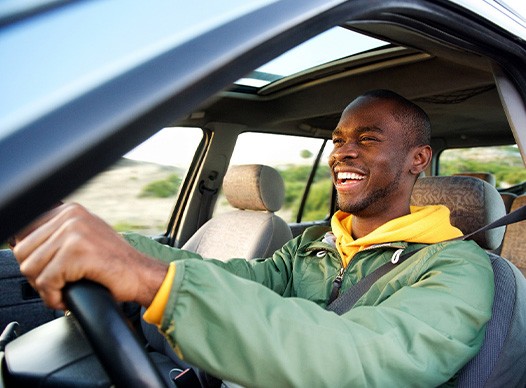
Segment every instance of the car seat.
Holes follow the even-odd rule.
[[[453,176],[467,176],[481,179],[487,182],[493,186],[496,186],[496,177],[493,173],[487,172],[462,172],[460,173],[453,174]],[[509,212],[513,200],[516,196],[515,194],[507,192],[500,192],[503,201],[507,212]]]
[[[278,171],[266,165],[252,164],[248,165],[235,165],[230,167],[223,181],[223,192],[230,205],[235,209],[213,217],[208,221],[184,244],[182,248],[198,253],[204,257],[226,260],[235,257],[249,259],[260,257],[267,257],[271,255],[293,237],[290,228],[284,220],[275,214],[282,206],[284,202],[284,182]],[[165,378],[172,368],[185,369],[190,366],[180,360],[163,336],[158,331],[156,326],[147,323],[141,319],[142,330],[151,350],[150,355]]]
[[[517,196],[516,194],[509,192],[500,192],[500,194],[502,198],[505,205],[506,210],[508,213],[512,210],[511,209],[513,202]]]
[[[526,277],[526,246],[524,237],[526,236],[526,223],[524,221],[507,226],[502,246],[501,255],[509,260],[517,266]],[[520,195],[515,198],[511,207],[511,212],[521,207],[526,205],[526,195]]]
[[[292,233],[290,228],[284,220],[275,214],[282,206],[284,202],[284,182],[279,172],[269,166],[257,164],[235,165],[230,167],[223,181],[223,191],[227,200],[234,210],[215,216],[205,223],[181,248],[199,253],[203,257],[220,259],[224,260],[235,257],[250,259],[258,257],[268,257],[292,238]]]
[[[458,387],[526,387],[526,338],[524,334],[526,329],[526,279],[512,263],[504,258],[488,252],[494,273],[495,293],[492,316],[487,325],[484,342],[479,353],[459,371]],[[475,231],[506,213],[498,191],[491,184],[475,178],[458,176],[450,177],[428,177],[419,179],[415,185],[411,201],[412,205],[421,205],[444,204],[451,210],[451,223],[467,234]],[[476,235],[474,239],[479,245],[487,250],[494,249],[499,246],[504,231],[502,227]]]

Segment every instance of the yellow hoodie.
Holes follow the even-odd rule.
[[[392,220],[386,223],[367,235],[358,239],[354,240],[351,234],[352,226],[352,215],[338,210],[333,216],[331,222],[332,230],[336,238],[336,246],[342,258],[345,268],[357,252],[376,244],[402,241],[416,243],[424,243],[431,244],[457,237],[462,236],[462,232],[458,229],[450,224],[450,212],[448,208],[442,205],[420,207],[412,206],[410,208],[411,213],[407,215]]]

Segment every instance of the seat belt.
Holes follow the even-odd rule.
[[[370,288],[378,279],[419,251],[426,247],[422,247],[398,256],[394,254],[392,260],[384,264],[371,273],[360,280],[345,292],[330,303],[325,309],[335,312],[340,316],[350,310],[355,304]],[[509,225],[526,219],[526,206],[522,206],[514,211],[475,231],[466,235],[456,238],[444,241],[445,242],[460,240],[469,240],[475,235],[497,227]]]
[[[201,203],[199,209],[197,220],[197,228],[200,228],[208,219],[209,214],[211,206],[212,200],[219,190],[216,188],[211,188],[208,186],[214,186],[214,183],[217,177],[217,171],[212,171],[209,175],[206,182],[203,180],[199,182],[199,192],[201,193],[202,197]]]

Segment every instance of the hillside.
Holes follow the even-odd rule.
[[[141,197],[141,192],[149,183],[166,179],[171,175],[175,173],[182,177],[184,171],[179,168],[154,164],[126,159],[122,159],[108,170],[100,174],[65,199],[69,202],[77,202],[82,204],[105,220],[117,230],[134,230],[149,234],[154,234],[164,231],[174,203],[174,198],[157,198]]]

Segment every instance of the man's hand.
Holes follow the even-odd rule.
[[[106,286],[118,301],[134,301],[148,307],[165,277],[167,270],[167,265],[150,258],[134,249],[105,222],[78,204],[65,204],[53,209],[17,234],[17,242],[12,251],[20,264],[20,269],[48,306],[57,309],[65,309],[61,291],[65,284],[85,278]]]

